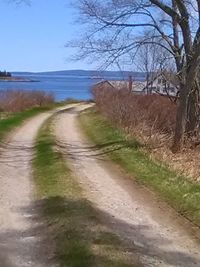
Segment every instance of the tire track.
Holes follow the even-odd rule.
[[[77,123],[77,119],[79,112],[85,108],[85,106],[81,106],[67,112],[63,112],[57,117],[55,129],[59,147],[70,163],[73,171],[85,190],[87,198],[94,204],[101,214],[106,224],[135,250],[144,266],[149,266],[170,267],[174,266],[181,267],[200,267],[200,247],[198,242],[190,235],[187,232],[183,226],[186,222],[181,218],[169,207],[157,199],[152,193],[126,178],[124,174],[115,167],[102,156],[102,151],[98,151],[96,147],[87,142],[81,133]]]

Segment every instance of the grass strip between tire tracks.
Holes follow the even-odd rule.
[[[36,200],[42,202],[42,206],[41,210],[44,221],[48,228],[49,234],[53,239],[55,246],[55,252],[57,260],[61,263],[61,266],[74,267],[126,267],[137,266],[132,262],[135,262],[135,252],[130,250],[127,246],[124,247],[116,236],[102,224],[99,213],[83,195],[82,189],[74,178],[61,153],[56,148],[56,141],[51,129],[52,123],[52,117],[43,126],[39,132],[36,144],[35,158],[33,163],[36,188]],[[56,123],[56,115],[53,120]]]
[[[134,139],[130,140],[124,133],[115,127],[103,116],[94,109],[90,109],[87,111],[82,113],[80,117],[80,124],[87,137],[98,146],[114,161],[122,167],[125,171],[144,185],[149,186],[181,214],[200,228],[200,185],[190,181],[185,177],[176,173],[177,172],[171,170],[163,164],[151,160],[145,153],[141,151],[141,145]]]

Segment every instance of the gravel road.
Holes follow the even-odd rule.
[[[60,148],[66,155],[71,164],[71,167],[75,175],[85,190],[86,197],[90,200],[99,211],[106,224],[128,244],[135,250],[144,266],[161,267],[168,267],[172,266],[183,267],[200,267],[200,247],[199,240],[190,233],[192,227],[187,221],[176,214],[176,212],[161,201],[151,192],[143,187],[132,181],[121,171],[102,155],[101,151],[91,146],[82,135],[78,125],[77,119],[78,113],[86,107],[80,106],[68,111],[59,114],[56,120],[56,127],[55,131]]]
[[[44,244],[42,234],[45,228],[38,218],[38,211],[33,199],[34,188],[33,184],[32,175],[31,162],[33,158],[33,153],[34,141],[38,131],[41,126],[55,111],[40,114],[24,123],[24,124],[10,135],[9,139],[6,143],[2,143],[0,147],[0,230],[0,267],[50,267],[56,265],[51,265],[49,257],[53,255],[48,255],[49,249],[48,244]]]

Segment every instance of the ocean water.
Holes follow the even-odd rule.
[[[61,101],[68,98],[72,98],[80,100],[87,100],[92,98],[91,90],[92,86],[101,79],[97,79],[84,76],[78,76],[56,75],[33,75],[29,76],[24,74],[23,78],[34,80],[39,82],[16,82],[0,81],[0,90],[8,90],[21,89],[30,91],[33,90],[40,90],[52,93],[57,101]]]

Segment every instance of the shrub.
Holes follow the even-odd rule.
[[[176,104],[172,102],[166,97],[154,94],[152,95],[138,95],[129,92],[126,88],[118,90],[114,88],[101,85],[103,86],[95,86],[93,89],[93,93],[97,108],[114,122],[125,129],[130,132],[134,131],[135,128],[139,127],[145,127],[149,129],[154,130],[160,133],[171,134],[174,132],[176,115]]]
[[[6,112],[20,112],[30,108],[40,106],[44,106],[50,104],[54,102],[54,96],[51,94],[41,91],[34,91],[14,90],[8,90],[6,91],[0,91],[0,110]]]

